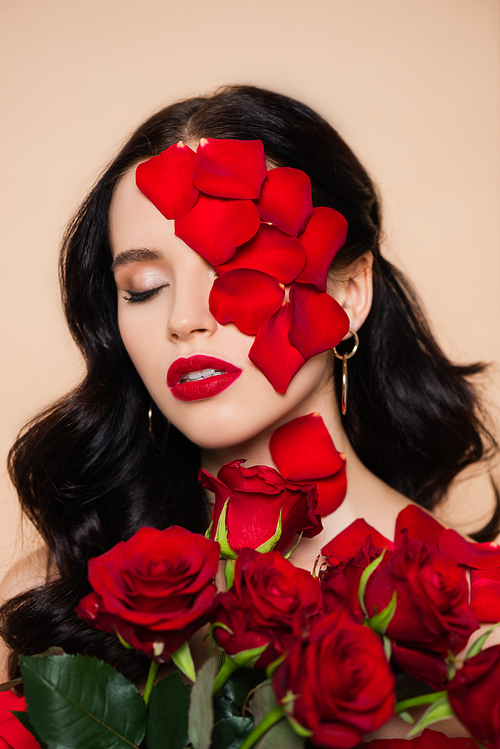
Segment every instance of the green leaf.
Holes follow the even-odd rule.
[[[162,680],[154,687],[150,697],[146,739],[147,749],[184,749],[188,743],[188,713],[190,701],[190,689],[183,683],[178,671]]]
[[[13,687],[14,687],[19,684],[22,683],[22,677],[18,677],[18,678],[8,681],[4,683],[0,684],[0,692],[3,692],[8,691]]]
[[[214,720],[216,724],[221,720],[240,715],[240,711],[233,701],[228,699],[223,696],[218,695],[213,698],[214,712]]]
[[[255,725],[259,724],[278,704],[274,691],[270,682],[266,682],[256,689],[252,698],[249,704],[249,707],[254,717]]]
[[[277,544],[281,537],[282,533],[282,510],[281,508],[275,533],[266,541],[256,548],[256,551],[263,553],[273,550]]]
[[[405,711],[401,711],[400,713],[399,711],[399,717],[406,722],[410,724],[414,724],[415,722],[414,718],[413,718],[409,712]]]
[[[255,746],[255,749],[303,749],[305,746],[305,738],[298,735],[293,729],[288,720],[283,720],[271,727],[270,729]]]
[[[500,622],[499,622],[493,626],[489,629],[471,645],[466,654],[465,659],[468,659],[478,654],[482,649],[486,641],[489,636],[496,628],[500,626]]]
[[[293,729],[288,720],[281,720],[270,728],[256,744],[254,749],[302,749],[305,744],[304,738],[299,736]],[[254,717],[255,725],[258,726],[278,705],[274,691],[270,683],[266,683],[256,690],[249,706]]]
[[[366,567],[361,576],[360,581],[358,593],[359,602],[365,616],[369,616],[365,605],[364,598],[367,583],[369,578],[376,569],[380,564],[384,557],[386,549],[384,549],[382,553]]]
[[[433,703],[429,707],[407,735],[407,738],[411,738],[415,736],[428,726],[445,719],[455,717],[447,695]]]
[[[44,743],[36,733],[30,721],[28,713],[21,711],[11,711],[12,713],[23,726],[33,735],[40,745],[41,749],[48,749],[47,744]]]
[[[211,742],[211,738],[214,722],[214,713],[212,701],[212,696],[213,686],[217,671],[217,665],[218,659],[214,656],[207,661],[198,673],[197,679],[191,690],[191,700],[188,717],[188,735],[194,749],[209,749]]]
[[[250,717],[233,716],[219,721],[214,727],[212,735],[212,749],[238,749],[245,738],[250,734],[253,729],[253,721]]]
[[[188,679],[194,683],[196,680],[196,673],[188,641],[186,641],[178,650],[171,654],[170,657],[179,670],[186,675]]]
[[[397,591],[395,590],[389,604],[383,610],[366,620],[365,624],[375,632],[380,635],[384,635],[394,615],[396,609],[397,595]]]
[[[20,656],[19,660],[30,720],[37,734],[52,749],[84,749],[101,746],[111,749],[136,748],[144,738],[146,727],[146,708],[142,698],[132,683],[108,664],[88,656],[66,655],[35,657]]]
[[[223,688],[223,697],[234,703],[240,713],[246,702],[248,694],[258,686],[265,678],[265,672],[260,669],[248,669],[237,671],[228,679]]]

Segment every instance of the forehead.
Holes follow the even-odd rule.
[[[127,172],[119,181],[114,191],[109,214],[110,240],[113,258],[119,253],[134,247],[156,247],[168,237],[174,236],[174,222],[165,218],[149,200],[138,188],[135,181],[135,167]]]

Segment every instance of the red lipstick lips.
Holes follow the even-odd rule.
[[[175,398],[184,401],[191,401],[209,398],[218,394],[231,385],[241,374],[242,370],[223,360],[203,355],[196,355],[191,357],[176,359],[169,368],[167,375],[167,384]]]

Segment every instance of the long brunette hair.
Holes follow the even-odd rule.
[[[334,269],[347,266],[369,250],[374,258],[374,296],[372,308],[359,334],[361,347],[349,366],[350,399],[344,426],[357,455],[376,475],[424,507],[431,508],[443,499],[454,477],[465,467],[491,456],[497,445],[483,422],[476,393],[467,378],[482,371],[483,365],[458,366],[451,363],[436,343],[409,282],[380,254],[380,209],[374,184],[357,159],[335,130],[311,109],[293,99],[251,86],[229,86],[209,96],[189,99],[165,108],[141,125],[103,174],[68,227],[63,243],[60,270],[64,307],[70,330],[87,363],[87,375],[77,388],[31,422],[11,449],[8,466],[24,512],[44,538],[60,574],[54,580],[10,600],[3,608],[2,634],[11,648],[11,674],[16,676],[18,653],[34,654],[56,643],[69,652],[91,653],[113,664],[134,680],[141,681],[148,666],[144,658],[122,648],[114,637],[94,629],[78,619],[73,608],[88,590],[87,561],[146,525],[162,528],[174,523],[202,532],[207,524],[207,505],[197,481],[199,450],[154,409],[152,441],[148,427],[149,396],[122,344],[117,324],[116,295],[108,236],[108,213],[115,185],[125,172],[138,161],[156,155],[177,141],[204,138],[262,139],[267,157],[275,164],[303,169],[312,179],[314,204],[333,207],[346,217],[349,227],[347,242],[335,260]],[[483,540],[495,534],[498,512],[480,535]]]

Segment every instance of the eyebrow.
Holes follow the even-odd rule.
[[[115,258],[111,266],[111,270],[114,271],[119,267],[132,263],[150,260],[156,260],[161,257],[161,253],[155,250],[143,248],[132,248],[132,249],[119,253]]]

